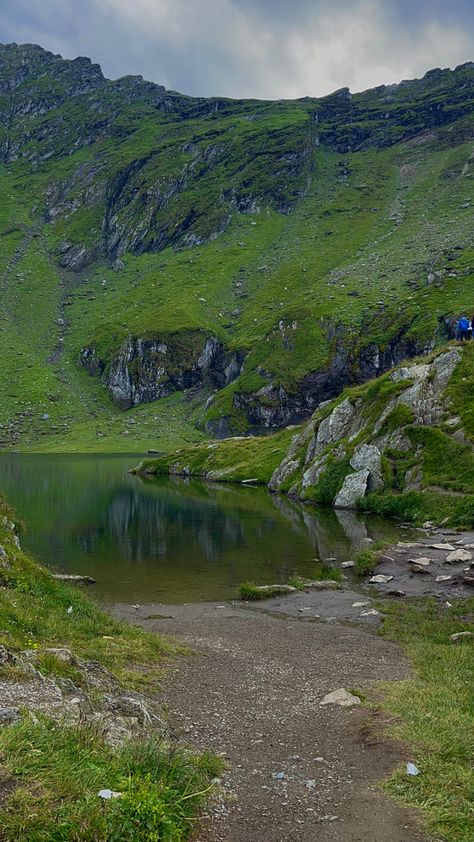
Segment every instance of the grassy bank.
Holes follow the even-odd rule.
[[[253,480],[259,484],[268,484],[275,469],[279,464],[287,451],[293,436],[298,428],[287,428],[281,432],[265,437],[230,438],[215,442],[204,442],[158,458],[148,458],[143,460],[138,467],[138,473],[152,475],[185,474],[215,480],[230,482],[243,482],[247,480]]]
[[[437,603],[434,599],[411,605],[384,602],[383,610],[386,615],[382,634],[402,644],[412,661],[415,675],[411,680],[389,684],[386,688],[384,707],[398,718],[391,733],[411,747],[411,757],[421,773],[410,778],[402,767],[386,784],[387,791],[406,805],[422,809],[430,832],[448,842],[471,842],[474,837],[474,698],[473,687],[474,665],[474,641],[471,637],[454,644],[449,635],[463,631],[474,631],[474,598],[450,606]]]
[[[187,838],[194,827],[199,808],[219,767],[215,758],[205,755],[197,756],[178,747],[171,747],[152,727],[146,738],[135,739],[114,750],[105,740],[100,727],[89,724],[70,725],[44,715],[33,716],[25,711],[18,723],[0,729],[0,838],[6,842],[103,842],[114,839],[176,842]],[[157,635],[150,634],[110,618],[76,588],[62,585],[18,548],[10,512],[4,502],[0,500],[0,646],[0,685],[14,696],[15,683],[29,681],[22,668],[20,653],[29,650],[42,674],[60,681],[65,679],[81,688],[82,673],[74,663],[99,663],[123,693],[139,689],[155,696],[165,660],[176,651],[176,647]],[[69,664],[43,651],[50,647],[67,647],[77,660]],[[104,787],[121,793],[120,797],[104,801],[97,794]],[[92,691],[89,699],[92,706],[98,701]]]

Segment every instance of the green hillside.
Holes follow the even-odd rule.
[[[271,102],[189,98],[131,76],[111,83],[87,58],[66,61],[33,45],[0,47],[0,307],[0,446],[7,448],[105,450],[168,449],[205,438],[276,429],[308,418],[320,402],[337,395],[343,388],[374,377],[406,357],[429,351],[449,338],[452,318],[463,309],[474,310],[473,176],[474,64],[430,72],[422,79],[351,95],[346,88],[326,98]]]

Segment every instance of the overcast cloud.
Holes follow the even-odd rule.
[[[195,95],[221,95],[233,97],[288,98],[323,95],[347,84],[353,91],[423,75],[429,68],[452,66],[474,59],[474,0],[290,0],[79,0],[2,0],[0,11],[0,42],[33,42],[69,58],[84,54],[99,62],[108,78],[134,73],[182,92]]]

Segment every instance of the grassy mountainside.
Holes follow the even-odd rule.
[[[42,449],[132,449],[153,446],[168,448],[205,437],[277,428],[307,418],[320,401],[338,394],[343,387],[375,376],[404,357],[429,350],[449,335],[449,319],[461,309],[472,309],[474,298],[474,250],[472,245],[474,65],[429,73],[422,79],[352,95],[345,89],[325,98],[271,102],[189,98],[131,76],[111,83],[87,58],[68,62],[32,45],[0,47],[0,284],[3,306],[0,315],[1,444]]]

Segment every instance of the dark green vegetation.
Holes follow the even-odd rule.
[[[0,286],[2,297],[0,332],[1,443],[51,451],[168,448],[204,438],[202,430],[219,435],[283,426],[307,417],[321,399],[338,394],[345,385],[366,380],[406,355],[422,352],[446,336],[446,318],[473,305],[472,192],[472,143],[474,68],[468,64],[453,71],[432,71],[420,80],[351,95],[346,89],[322,99],[271,102],[189,98],[131,76],[111,83],[86,58],[67,63],[35,46],[0,47]],[[121,405],[140,404],[124,413],[110,399]]]
[[[26,712],[20,723],[0,729],[0,747],[2,766],[0,821],[2,839],[26,842],[94,842],[101,839],[178,841],[187,838],[194,827],[199,808],[219,768],[218,761],[206,755],[197,756],[151,737],[147,741],[135,740],[116,751],[104,742],[100,730],[88,725],[66,726],[43,716],[33,720]],[[37,665],[44,674],[80,683],[80,673],[72,666],[41,650],[49,646],[70,648],[76,655],[100,662],[118,679],[122,687],[156,689],[164,658],[172,654],[173,648],[161,638],[113,620],[104,614],[78,590],[60,584],[17,547],[10,525],[11,514],[6,505],[0,500],[0,541],[2,548],[0,567],[0,642],[12,656],[26,649],[38,651]],[[0,666],[0,681],[26,681],[19,664],[12,660]],[[97,795],[103,787],[122,792],[122,797],[104,802]]]
[[[472,677],[474,673],[474,640],[469,638],[459,643],[451,643],[450,635],[463,631],[474,631],[474,598],[457,603],[449,608],[433,600],[408,606],[392,602],[383,602],[384,621],[383,634],[402,644],[414,663],[416,674],[411,680],[387,685],[384,707],[398,718],[391,731],[396,738],[413,747],[413,756],[421,774],[410,778],[402,768],[386,785],[387,791],[408,805],[421,808],[428,822],[429,829],[435,836],[454,842],[470,842],[474,837],[473,793],[474,789],[474,695],[472,691]]]

